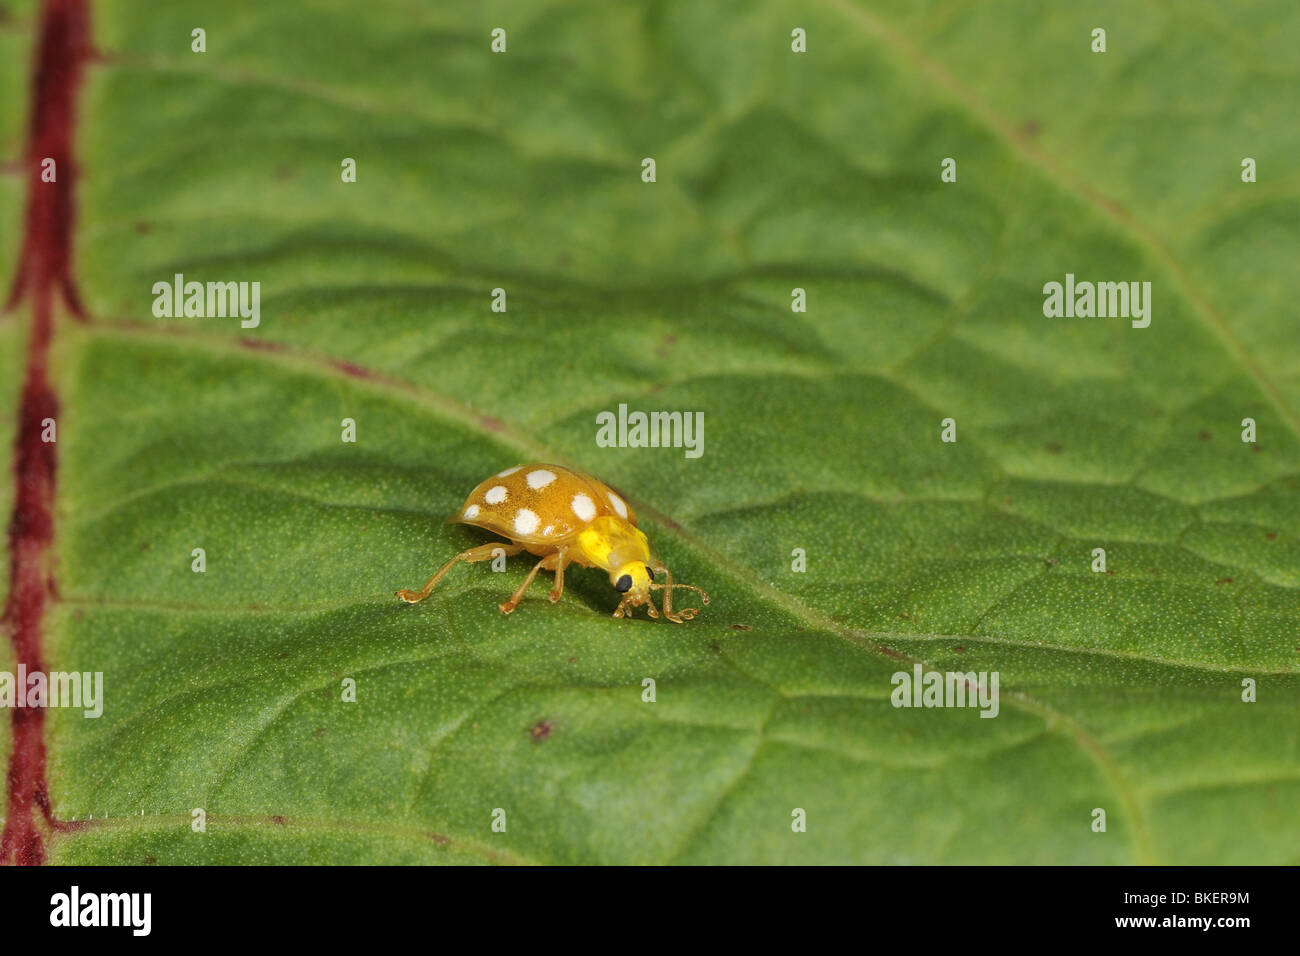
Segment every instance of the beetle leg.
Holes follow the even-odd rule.
[[[550,601],[554,603],[558,601],[563,593],[565,568],[569,562],[566,556],[567,549],[561,548],[555,555],[555,574],[553,587],[548,596]]]
[[[533,567],[524,580],[508,601],[500,605],[501,611],[505,614],[511,613],[519,603],[538,572],[544,569],[549,570],[555,570],[558,553],[553,553],[544,557]]]
[[[462,552],[454,557],[433,575],[418,592],[404,589],[395,592],[398,598],[407,603],[416,603],[427,597],[438,583],[454,565],[461,561],[472,562],[491,560],[499,549],[507,555],[517,554],[524,549],[522,545],[500,542],[492,542]]]

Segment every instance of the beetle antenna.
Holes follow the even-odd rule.
[[[651,580],[651,589],[664,591],[663,606],[664,615],[670,620],[679,623],[692,619],[699,614],[699,608],[683,608],[675,613],[673,609],[673,592],[677,589],[685,589],[697,592],[701,597],[701,603],[707,606],[709,602],[709,597],[703,589],[692,585],[680,584],[675,583],[670,570],[666,566],[662,566],[656,570],[662,570],[667,579],[665,583],[660,584]]]

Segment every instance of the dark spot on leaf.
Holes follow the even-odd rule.
[[[355,363],[349,361],[336,359],[330,359],[330,365],[339,371],[350,377],[365,380],[373,380],[377,378],[375,374],[369,370]]]
[[[1028,120],[1021,124],[1018,130],[1019,134],[1024,138],[1031,139],[1037,136],[1041,130],[1041,125],[1038,121],[1032,120]]]
[[[1062,450],[1062,446],[1058,443],[1054,442],[1050,442],[1045,445],[1047,451],[1052,454],[1059,454]]]
[[[1226,583],[1233,583],[1233,578],[1229,577],[1225,577],[1216,580],[1214,584],[1219,585]]]
[[[502,421],[494,417],[485,415],[478,416],[479,423],[489,430],[495,431],[499,431],[503,429],[504,425]]]
[[[735,623],[729,626],[734,630],[743,631],[748,631],[752,629],[750,625]]]
[[[316,739],[322,739],[326,734],[328,730],[324,727],[317,727],[313,732],[312,736]]]
[[[135,229],[138,234],[143,235],[149,234],[152,228],[150,224],[144,221],[135,223]]]
[[[1275,532],[1266,532],[1265,535],[1266,539],[1272,540],[1277,538],[1278,534]]]
[[[720,646],[715,642],[711,642],[708,646],[710,650],[715,652],[720,652]]]
[[[1114,571],[1113,569],[1107,569],[1105,573],[1108,575],[1113,576],[1115,572]]]
[[[1128,212],[1122,204],[1115,200],[1105,196],[1099,196],[1098,201],[1102,206],[1110,211],[1119,218],[1129,218]]]
[[[275,172],[275,177],[279,180],[283,181],[292,178],[295,172],[293,168],[288,166],[279,166]]]
[[[530,731],[531,737],[535,740],[541,740],[546,738],[552,733],[552,725],[549,721],[543,720],[534,725]]]
[[[154,855],[150,854],[143,857],[143,865],[155,865],[158,861]]]
[[[285,817],[281,815],[273,815],[270,819],[273,824],[281,826],[285,825],[287,821]]]
[[[663,338],[663,342],[668,345],[675,345],[678,340],[677,336],[670,334],[666,334]]]
[[[961,645],[958,645],[953,648],[954,653],[962,653],[965,651],[965,647]]]
[[[1205,430],[1199,432],[1197,437],[1203,441],[1211,440],[1212,436],[1210,432]]]
[[[276,352],[283,351],[283,347],[280,343],[252,338],[246,337],[238,339],[239,346],[252,350]]]
[[[435,832],[429,833],[429,838],[434,842],[440,846],[449,846],[451,842],[450,838],[442,834]]]
[[[569,657],[568,659],[568,663],[572,664],[577,662],[577,658],[575,657]]]

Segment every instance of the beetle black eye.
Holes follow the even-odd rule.
[[[628,592],[632,586],[633,581],[630,575],[625,574],[618,579],[615,585],[616,590],[622,593]]]

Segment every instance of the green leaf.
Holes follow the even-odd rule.
[[[82,95],[77,271],[93,322],[59,325],[53,372],[62,403],[55,572],[59,598],[44,622],[49,666],[105,673],[105,715],[56,710],[46,725],[54,815],[79,824],[52,837],[52,862],[465,862],[1286,863],[1300,843],[1300,348],[1292,329],[1300,241],[1293,57],[1300,16],[1294,4],[1058,7],[966,2],[345,4],[143,5],[111,0],[95,5],[97,64]],[[496,609],[528,567],[458,566],[425,603],[404,607],[391,596],[485,535],[441,521],[484,476],[528,459],[572,463],[623,489],[673,571],[714,598],[694,623],[610,619],[616,596],[600,572],[575,570],[555,607],[540,584],[509,618]],[[1082,279],[1152,282],[1152,322],[1044,318],[1042,286],[1070,272]],[[174,275],[261,283],[261,321],[154,318],[152,285]],[[619,407],[704,412],[704,452],[597,447],[595,415]],[[894,708],[891,676],[925,670],[1000,673],[1000,710]],[[5,358],[2,418],[9,439],[21,369]],[[0,251],[14,251],[17,213],[0,221]],[[790,53],[791,28],[808,30],[808,53]],[[1240,182],[1244,156],[1259,161],[1260,182]],[[508,53],[488,51],[493,27],[507,29]],[[1108,28],[1108,53],[1088,49],[1096,25]],[[206,28],[208,53],[189,52],[193,27]],[[357,159],[358,182],[340,182],[342,158]],[[943,158],[957,158],[957,183],[939,181]],[[791,313],[792,288],[807,289],[808,312]],[[507,289],[508,313],[490,311],[493,288]],[[1239,440],[1244,417],[1258,422],[1258,443]],[[357,443],[340,441],[341,419],[357,421]],[[1258,682],[1258,703],[1242,703],[1243,678]],[[657,159],[657,183],[640,180],[645,156]]]

